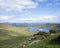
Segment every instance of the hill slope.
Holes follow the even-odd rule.
[[[33,33],[29,32],[28,29],[29,28],[19,28],[12,26],[8,24],[2,23],[0,23],[0,48],[22,48],[22,43],[28,39]]]
[[[60,32],[53,34],[51,34],[46,38],[45,39],[40,41],[40,42],[32,44],[33,45],[29,45],[25,48],[60,48]],[[38,39],[39,41],[40,36]],[[41,37],[42,37],[42,36],[41,35]]]
[[[8,24],[6,24],[0,23],[0,30],[3,29],[1,30],[13,31],[14,33],[18,33],[20,35],[31,35],[33,33],[29,32],[28,28],[20,28],[13,26],[12,26]]]

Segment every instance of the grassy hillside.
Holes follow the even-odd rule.
[[[14,26],[12,26],[8,24],[6,24],[0,23],[0,29],[1,29],[9,31],[13,31],[14,33],[18,33],[20,35],[31,35],[33,33],[29,32],[29,31],[27,27],[25,28],[18,28]]]
[[[10,24],[0,23],[0,48],[23,48],[23,45],[26,45],[26,48],[48,48],[46,47],[51,48],[59,48],[60,46],[60,42],[57,41],[59,40],[56,40],[59,34],[58,32],[57,34],[58,30],[57,32],[55,31],[56,32],[55,35],[50,35],[48,32],[48,34],[44,32],[39,32],[36,34],[34,36],[37,35],[38,37],[36,39],[32,38],[33,36],[31,36],[35,33],[29,32],[28,27],[20,28],[14,26],[8,25]],[[38,40],[38,41],[41,40],[44,36],[47,38],[37,43],[32,44],[34,45],[28,45],[32,42],[34,42],[34,39],[35,41]],[[38,35],[39,34],[41,35]],[[46,37],[46,36],[47,36],[48,37]],[[30,40],[31,39],[33,40]]]
[[[59,34],[60,32],[50,35],[45,39],[40,41],[40,42],[32,44],[33,45],[28,45],[27,48],[60,48],[60,38]],[[37,37],[39,41],[39,39],[41,37]],[[58,37],[59,37],[59,38],[58,39]]]
[[[22,48],[22,47],[23,42],[27,41],[29,38],[29,36],[30,38],[33,33],[29,32],[28,29],[29,28],[19,28],[12,26],[8,24],[6,24],[0,23],[0,48]]]

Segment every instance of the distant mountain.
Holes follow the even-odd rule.
[[[27,27],[28,25],[28,23],[10,23],[10,25],[18,27]]]
[[[43,25],[43,23],[10,23],[10,25],[18,27],[33,27]]]
[[[60,23],[10,23],[10,25],[18,27],[34,27],[45,28],[50,28],[48,27],[55,28],[60,28]]]

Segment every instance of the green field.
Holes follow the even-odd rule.
[[[23,42],[27,41],[31,36],[33,33],[29,32],[28,29],[29,28],[19,28],[6,24],[0,24],[0,48],[22,48]]]

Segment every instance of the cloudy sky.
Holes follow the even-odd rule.
[[[35,22],[42,23],[40,22],[49,23],[60,23],[60,0],[0,0],[0,22],[8,22],[13,23],[11,22],[20,23],[25,23],[23,22],[30,23],[37,23]]]

